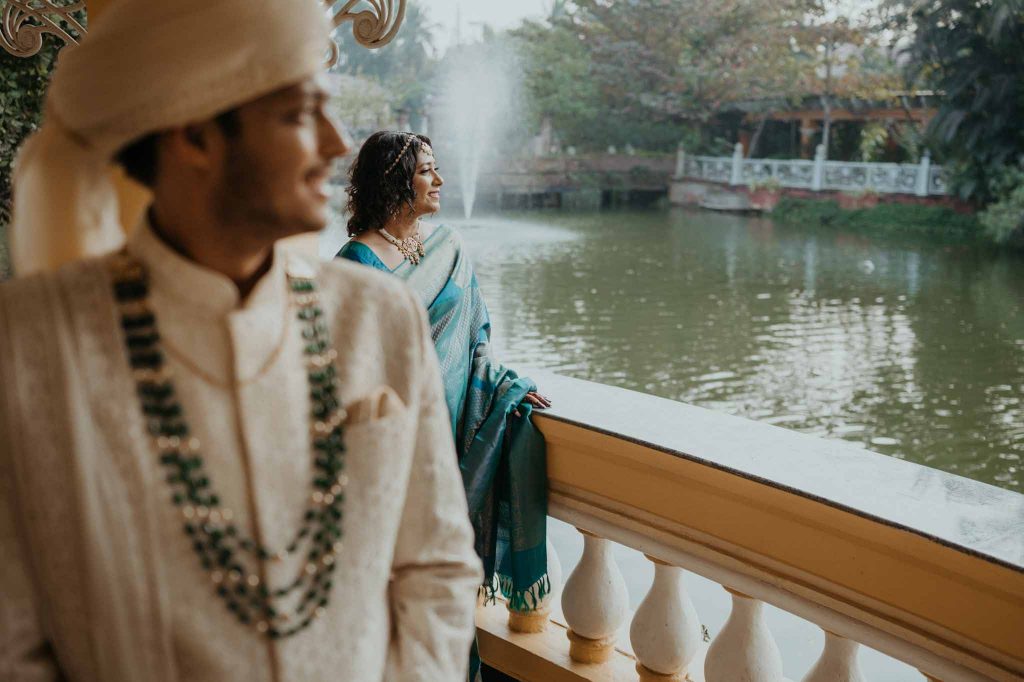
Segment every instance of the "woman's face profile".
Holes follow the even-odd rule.
[[[445,183],[438,171],[433,153],[431,149],[423,145],[417,155],[412,184],[415,195],[413,206],[413,211],[417,217],[435,213],[440,210],[440,188]]]

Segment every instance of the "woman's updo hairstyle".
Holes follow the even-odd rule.
[[[348,208],[350,215],[347,225],[349,236],[355,236],[364,232],[384,227],[390,218],[406,207],[413,208],[415,197],[413,183],[418,152],[424,147],[431,147],[431,140],[423,135],[404,132],[380,131],[370,136],[362,146],[349,174],[348,199]]]

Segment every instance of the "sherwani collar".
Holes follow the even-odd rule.
[[[127,249],[147,267],[153,297],[152,301],[168,352],[175,350],[178,359],[199,376],[223,386],[247,383],[262,374],[278,355],[291,333],[290,298],[286,272],[292,260],[286,250],[275,245],[272,266],[261,278],[245,300],[241,300],[237,287],[228,277],[194,262],[173,250],[156,233],[147,219],[132,233]]]
[[[245,300],[241,300],[237,286],[227,276],[189,260],[168,246],[154,231],[148,219],[144,218],[129,238],[127,248],[130,253],[144,263],[154,288],[159,290],[205,316],[219,317],[250,311],[282,309],[286,302],[286,254],[275,244],[271,268],[257,283]]]

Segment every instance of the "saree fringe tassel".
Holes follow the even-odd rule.
[[[484,605],[488,606],[496,604],[499,592],[507,600],[509,609],[520,612],[531,612],[540,608],[544,599],[552,592],[550,577],[546,573],[534,583],[526,588],[517,590],[513,589],[512,578],[502,575],[498,576],[498,586],[492,581],[479,587],[478,596],[483,598]]]
[[[513,589],[512,581],[508,576],[499,575],[500,590],[507,600],[509,609],[520,612],[531,612],[540,608],[545,597],[551,593],[551,584],[549,576],[545,573],[535,582],[527,588],[517,590]]]

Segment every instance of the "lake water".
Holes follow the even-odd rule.
[[[641,391],[829,438],[839,438],[882,452],[1021,492],[1024,449],[1024,257],[916,238],[880,239],[809,226],[782,226],[765,219],[675,209],[589,213],[558,211],[486,216],[469,220],[441,216],[459,229],[471,254],[491,313],[496,353],[506,365],[541,367],[570,376]],[[820,628],[770,606],[765,612],[790,680],[800,680],[819,655],[824,640]],[[684,580],[702,621],[714,637],[728,618],[730,598],[718,584],[689,573]],[[650,563],[636,551],[616,545],[615,554],[626,580],[633,609],[643,599],[654,575]],[[918,682],[924,678],[911,667],[864,648],[859,659],[870,682]],[[548,530],[568,576],[583,550],[576,530],[552,518]],[[324,255],[334,253],[345,238],[337,225],[320,246]]]
[[[960,246],[934,245],[925,240],[894,243],[852,234],[777,225],[766,219],[679,210],[596,213],[537,212],[452,222],[458,226],[472,255],[492,317],[496,350],[504,364],[542,367],[567,375],[654,394],[828,438],[840,438],[877,451],[1021,492],[1024,449],[1024,258]]]
[[[674,210],[593,213],[537,212],[448,221],[458,226],[471,253],[491,313],[498,356],[506,365],[544,367],[570,376],[638,390],[830,438],[840,438],[880,452],[1020,491],[1024,435],[1024,259],[969,247],[912,239],[886,240],[807,227],[775,225],[766,219]],[[823,637],[818,628],[774,608],[767,615],[790,679],[799,680],[820,653]],[[685,579],[701,619],[714,636],[728,617],[729,599],[719,585],[689,574]],[[924,679],[915,670],[868,649],[859,657],[869,681],[898,682]],[[631,549],[615,547],[635,609],[654,575],[648,561]],[[575,530],[553,519],[549,532],[568,573],[583,549]]]

